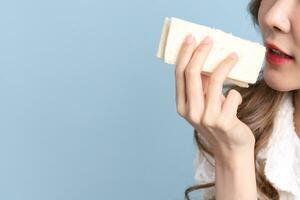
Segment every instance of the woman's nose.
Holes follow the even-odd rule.
[[[290,15],[292,12],[292,7],[293,7],[292,3],[289,3],[292,1],[286,0],[277,0],[279,1],[274,1],[274,3],[267,12],[264,18],[266,25],[271,29],[275,31],[288,32],[290,31]]]

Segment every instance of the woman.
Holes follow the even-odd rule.
[[[262,36],[267,49],[265,65],[259,80],[248,88],[243,88],[232,86],[223,94],[222,88],[226,76],[236,63],[238,59],[237,55],[233,53],[220,63],[210,77],[200,75],[203,64],[213,45],[213,41],[208,38],[196,47],[194,37],[189,35],[181,47],[175,69],[176,83],[176,108],[178,113],[194,127],[194,134],[197,147],[197,155],[195,159],[196,171],[195,178],[200,184],[189,188],[185,191],[185,197],[189,200],[189,192],[202,189],[204,200],[213,199],[232,200],[265,199],[300,200],[300,1],[292,0],[252,0],[248,7],[255,25],[259,25]],[[271,45],[276,45],[280,51],[274,52]]]

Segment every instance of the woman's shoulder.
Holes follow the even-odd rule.
[[[300,172],[299,168],[300,164],[300,141],[295,131],[294,120],[294,111],[292,95],[290,92],[288,95],[286,95],[275,117],[274,126],[271,137],[270,137],[267,145],[262,149],[258,152],[257,159],[265,162],[264,171],[266,177],[278,191],[281,191],[282,196],[291,195],[297,196],[300,200]]]

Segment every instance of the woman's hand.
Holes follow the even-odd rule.
[[[254,150],[255,138],[250,128],[236,117],[238,107],[242,102],[242,98],[239,92],[235,90],[230,90],[226,98],[222,93],[223,83],[230,71],[237,62],[238,58],[236,54],[231,54],[217,65],[214,71],[209,77],[201,74],[205,61],[212,47],[213,43],[211,39],[200,43],[196,48],[194,37],[191,37],[190,43],[185,41],[182,45],[177,59],[175,72],[176,82],[176,108],[179,115],[186,119],[204,138],[212,148],[214,156],[224,160],[230,159],[234,155],[245,155]]]

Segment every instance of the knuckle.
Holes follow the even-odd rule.
[[[210,83],[218,83],[222,82],[222,81],[219,76],[218,77],[215,73],[211,76],[210,81]]]
[[[196,70],[197,69],[193,68],[191,65],[187,67],[185,71],[185,75],[187,76],[191,76],[196,74]]]
[[[227,132],[228,131],[230,127],[229,128],[229,123],[227,123],[224,119],[220,118],[219,117],[216,123],[216,128],[219,130],[223,130],[221,131]]]
[[[198,124],[200,121],[200,114],[198,112],[190,111],[189,111],[188,116],[189,121],[190,121],[194,124]]]
[[[211,128],[215,127],[215,123],[213,119],[209,117],[205,116],[204,116],[201,121],[201,125],[205,127]]]
[[[180,106],[176,106],[176,110],[179,115],[183,117],[185,116],[185,110]]]
[[[178,78],[182,76],[183,72],[183,71],[176,68],[175,71],[175,77]]]

